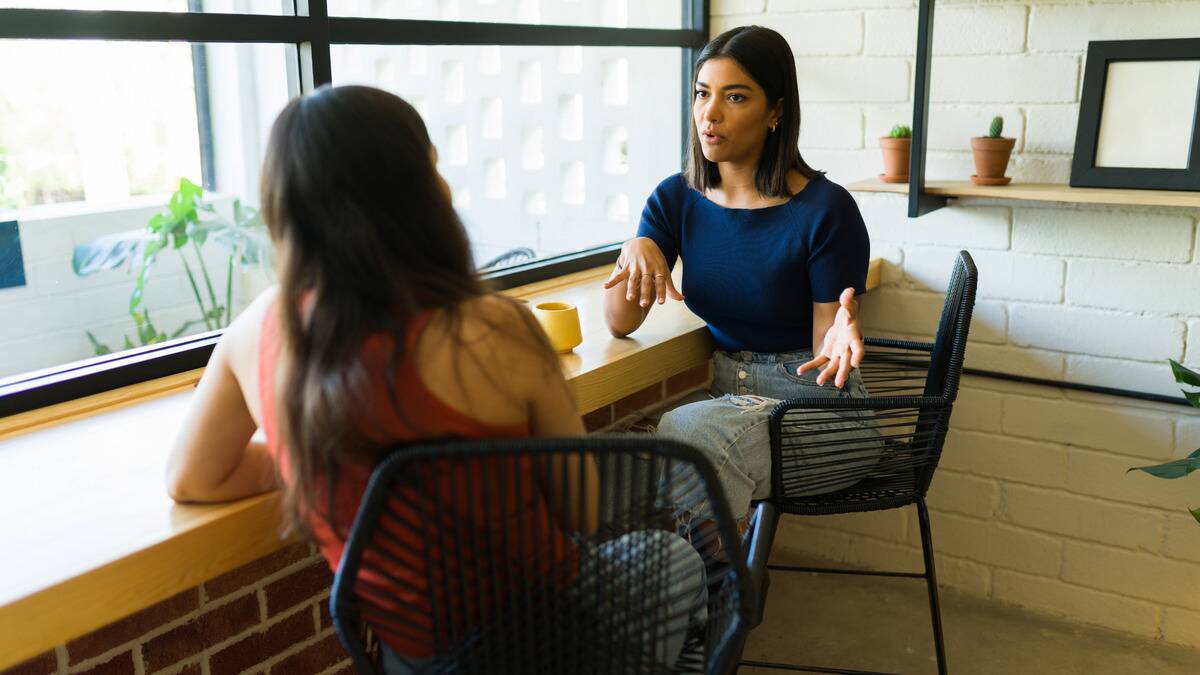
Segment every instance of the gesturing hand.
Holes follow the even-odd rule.
[[[798,369],[798,374],[817,368],[822,368],[815,381],[822,386],[836,373],[834,384],[839,388],[844,386],[851,368],[858,368],[864,355],[864,345],[857,318],[858,302],[854,299],[855,293],[854,288],[846,288],[839,298],[839,305],[833,323],[826,333],[820,351],[815,354],[813,359],[801,365]]]
[[[683,300],[683,296],[675,287],[664,256],[654,241],[646,237],[638,237],[625,242],[615,269],[603,286],[606,289],[610,289],[627,279],[626,299],[630,302],[638,302],[641,307],[646,308],[656,299],[658,304],[663,304],[668,296],[676,300]]]

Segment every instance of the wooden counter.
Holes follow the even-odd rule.
[[[5,553],[0,559],[0,670],[272,552],[284,544],[278,533],[280,507],[277,493],[216,505],[177,505],[167,497],[164,486],[166,456],[201,371],[197,370],[0,420],[0,537]],[[554,299],[579,306],[584,343],[563,359],[564,372],[574,388],[581,413],[598,408],[708,360],[712,343],[704,324],[680,302],[657,306],[633,338],[612,339],[603,322],[600,284],[609,271],[606,267],[512,290],[532,303]],[[878,263],[873,261],[869,289],[878,283]]]

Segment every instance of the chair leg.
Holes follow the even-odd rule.
[[[939,675],[946,675],[947,671],[945,652],[934,562],[930,526],[927,508],[923,497],[917,499],[917,505],[922,542],[925,570],[925,578],[927,582],[932,625],[933,630]]]

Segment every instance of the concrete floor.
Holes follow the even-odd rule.
[[[744,658],[911,674],[936,672],[926,590],[923,580],[773,571],[764,622],[750,635]],[[949,673],[977,673],[1200,674],[1200,651],[1141,639],[1108,630],[1078,625],[944,590],[940,594]],[[763,675],[785,671],[742,667],[739,675]],[[802,563],[819,567],[819,560]]]

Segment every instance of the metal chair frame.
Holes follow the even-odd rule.
[[[961,250],[956,259],[934,343],[867,338],[867,355],[860,370],[871,395],[864,399],[793,399],[779,403],[771,415],[772,503],[780,514],[819,515],[872,511],[916,505],[921,536],[924,567],[922,572],[884,571],[781,565],[765,565],[771,571],[826,573],[925,579],[939,674],[945,675],[947,668],[929,517],[925,497],[941,454],[959,384],[975,298],[977,271],[969,253]],[[869,415],[884,445],[884,456],[857,484],[826,494],[800,494],[815,484],[844,481],[852,469],[844,455],[862,449],[864,442],[837,438],[838,432],[825,433],[826,438],[805,444],[804,415],[826,414],[825,422],[839,414]],[[804,672],[877,674],[873,671],[744,660],[743,665]],[[810,452],[802,457],[789,452],[788,436]],[[774,533],[774,525],[763,530]]]
[[[726,551],[728,561],[715,566],[723,570],[717,578],[712,577],[712,559],[704,560],[709,569],[709,623],[703,660],[681,656],[675,672],[735,673],[747,633],[760,619],[758,583],[769,549],[763,545],[772,538],[768,530],[775,524],[771,505],[759,505],[754,526],[739,540],[735,523],[711,465],[703,455],[690,446],[644,435],[608,435],[565,439],[525,438],[521,439],[453,441],[404,446],[393,449],[375,468],[356,514],[331,591],[330,604],[333,623],[358,672],[366,675],[380,672],[363,639],[368,627],[360,613],[362,603],[355,590],[364,564],[364,555],[380,522],[389,513],[389,501],[397,498],[398,480],[428,462],[458,462],[491,458],[547,458],[581,453],[595,457],[601,473],[601,497],[635,512],[640,503],[613,494],[617,491],[643,489],[652,495],[662,488],[658,476],[664,462],[692,466],[711,507],[712,526],[692,542],[699,549]],[[630,457],[641,463],[652,457],[654,480],[627,470]],[[630,526],[614,508],[602,506],[602,522],[617,528]],[[503,669],[461,667],[438,672],[507,672]],[[757,575],[750,572],[750,564],[761,570]],[[650,523],[631,522],[634,528]],[[431,577],[428,582],[432,590],[436,582]],[[477,643],[488,639],[476,636]]]

